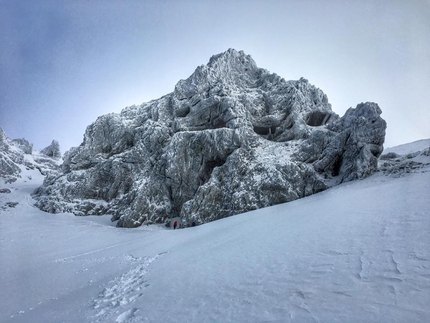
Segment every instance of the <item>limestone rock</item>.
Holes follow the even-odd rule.
[[[251,57],[240,51],[230,50],[212,57],[207,65],[199,66],[189,78],[178,82],[173,92],[151,102],[125,108],[121,113],[102,116],[86,129],[82,145],[65,153],[61,172],[47,176],[44,184],[34,194],[40,209],[50,212],[72,212],[78,215],[110,213],[118,226],[135,227],[147,222],[164,222],[173,217],[181,217],[182,221],[202,223],[267,206],[290,201],[321,191],[336,183],[367,177],[377,169],[376,159],[382,151],[386,124],[380,116],[381,112],[376,103],[364,103],[349,111],[341,119],[332,111],[326,95],[303,78],[297,81],[289,81],[258,67]]]

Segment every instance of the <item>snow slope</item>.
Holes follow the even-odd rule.
[[[411,143],[404,144],[394,147],[385,149],[383,153],[385,154],[390,152],[394,152],[400,155],[404,155],[418,151],[421,151],[430,148],[430,139],[424,139],[416,141],[415,141]]]
[[[9,188],[11,193],[0,193],[0,322],[428,322],[430,318],[430,222],[430,167],[426,166],[413,173],[394,177],[378,173],[362,181],[346,183],[310,197],[213,222],[197,227],[173,231],[154,226],[125,229],[115,228],[108,217],[76,217],[69,214],[46,214],[33,207],[29,195],[43,180],[36,170],[26,170],[27,174],[13,184],[0,184],[0,189]],[[1,207],[11,201],[20,203],[14,207]]]

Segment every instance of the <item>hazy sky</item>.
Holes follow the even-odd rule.
[[[100,115],[121,111],[125,106],[142,103],[172,92],[177,81],[188,77],[198,65],[206,64],[211,56],[224,51],[231,47],[251,55],[258,65],[288,80],[296,80],[303,76],[326,93],[334,111],[341,115],[350,107],[366,101],[376,101],[383,111],[382,117],[388,122],[385,147],[430,137],[430,0],[318,1],[295,0],[227,1],[177,1],[126,1],[61,0],[43,1],[0,0],[0,125],[10,138],[26,138],[38,149],[45,147],[54,139],[59,140],[62,152],[81,143],[85,129]]]

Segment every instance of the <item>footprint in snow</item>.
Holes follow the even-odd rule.
[[[116,313],[120,312],[122,307],[134,302],[135,300],[143,295],[142,290],[150,285],[146,280],[146,276],[150,269],[149,268],[150,264],[162,254],[158,254],[154,256],[142,258],[142,262],[137,266],[133,268],[119,277],[117,277],[108,283],[106,288],[101,293],[94,301],[94,309],[99,312],[95,315],[95,322],[104,322],[107,318]],[[118,316],[116,322],[124,322],[130,320],[138,309],[134,308],[124,312]]]
[[[126,311],[121,314],[117,317],[115,322],[118,323],[124,323],[129,320],[131,320],[134,316],[134,312],[135,314],[138,310],[137,308],[133,308],[131,309]]]

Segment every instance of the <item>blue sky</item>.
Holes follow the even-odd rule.
[[[91,0],[47,1],[0,0],[0,125],[10,138],[26,138],[38,149],[46,146],[54,139],[58,140],[63,151],[81,143],[85,128],[101,115],[112,112],[118,112],[126,106],[155,99],[172,91],[177,81],[188,77],[198,65],[206,64],[211,56],[231,48],[244,51],[252,56],[258,65],[289,80],[298,79],[303,76],[326,93],[334,111],[341,115],[350,107],[366,101],[376,101],[383,111],[383,118],[388,122],[385,147],[430,137],[430,2],[424,0],[394,1],[345,1],[275,0],[259,1],[181,1],[95,1]]]

